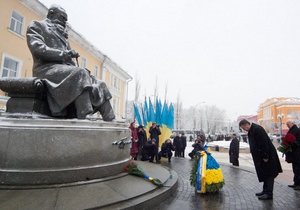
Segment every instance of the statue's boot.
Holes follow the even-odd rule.
[[[77,118],[80,119],[86,119],[86,116],[93,113],[93,109],[90,100],[90,96],[88,90],[86,90],[82,92],[82,94],[77,97],[74,102],[76,109]]]
[[[97,108],[94,112],[99,111],[104,121],[111,121],[115,119],[115,115],[112,107],[109,101],[105,101],[104,103]]]

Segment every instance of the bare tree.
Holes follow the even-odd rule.
[[[164,95],[165,93],[164,98],[166,102],[167,100],[168,86],[168,83],[166,83],[165,88]]]
[[[134,103],[136,103],[139,107],[139,98],[141,86],[140,79],[138,75],[139,74],[136,74],[135,81],[135,92]],[[135,119],[135,114],[133,110],[132,112],[133,120]],[[133,108],[133,103],[132,106]]]
[[[138,102],[140,93],[141,85],[139,76],[136,74],[135,81],[135,96],[134,101],[137,102]]]
[[[213,106],[206,106],[206,117],[207,129],[207,133],[215,133],[222,129],[224,127],[225,123],[225,111],[220,109],[215,105],[211,105]]]
[[[183,113],[182,101],[180,97],[180,91],[177,96],[177,101],[175,107],[175,128],[178,129],[182,129],[181,121],[182,119],[182,111]]]
[[[154,89],[154,101],[153,99],[154,109],[156,106],[156,99],[158,96],[158,78],[156,74],[155,84]]]

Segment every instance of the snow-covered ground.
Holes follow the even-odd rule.
[[[240,153],[239,156],[240,166],[248,166],[254,168],[252,157],[250,153]],[[229,157],[228,152],[224,152],[212,151],[212,154],[215,159],[220,163],[228,163],[229,165]],[[212,146],[217,146],[227,148],[229,148],[231,141],[227,141],[223,140],[225,141],[216,141],[210,142],[209,141],[208,146],[214,147]],[[292,168],[291,164],[286,163],[284,157],[282,157],[282,153],[278,151],[277,151],[283,170],[292,170]],[[189,140],[187,143],[187,147],[185,151],[185,154],[186,158],[189,158],[188,153],[192,151],[193,149],[192,145],[195,141],[189,142]],[[249,144],[248,143],[240,142],[240,148],[249,148]],[[276,149],[280,144],[276,141],[273,141],[273,143]]]
[[[229,148],[231,141],[232,140],[228,141],[222,140],[224,141],[216,141],[210,142],[206,145],[211,146],[217,146],[225,148]],[[240,148],[249,148],[249,144],[244,142],[240,142]]]

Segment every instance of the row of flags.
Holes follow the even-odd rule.
[[[149,130],[153,122],[157,122],[155,123],[160,126],[161,134],[159,137],[160,141],[160,146],[165,140],[169,139],[172,133],[172,129],[174,128],[174,107],[172,103],[168,105],[165,100],[163,106],[161,102],[158,98],[156,99],[155,108],[150,98],[149,99],[148,103],[146,97],[145,100],[144,105],[143,103],[141,107],[138,107],[136,103],[134,103],[134,110],[135,118],[137,122],[139,125],[143,125],[145,129],[147,134],[147,138],[151,137],[149,136]]]

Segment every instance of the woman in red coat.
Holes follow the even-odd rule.
[[[129,127],[131,131],[131,140],[132,142],[131,147],[130,154],[134,160],[137,160],[138,152],[138,138],[137,131],[135,127],[135,122],[131,122]]]

